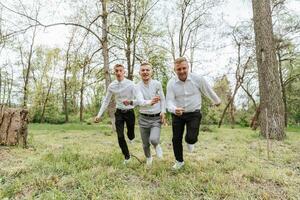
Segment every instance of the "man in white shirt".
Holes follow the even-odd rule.
[[[156,151],[157,158],[162,158],[163,154],[160,144],[159,145],[160,140],[161,124],[165,124],[165,115],[166,111],[165,98],[163,91],[162,86],[160,82],[152,79],[152,73],[153,73],[151,65],[148,63],[142,63],[140,67],[139,73],[142,80],[137,85],[138,90],[140,91],[145,101],[153,101],[149,106],[149,102],[147,106],[140,106],[139,113],[139,124],[141,136],[143,144],[143,148],[146,159],[146,164],[151,167],[152,162],[152,158],[150,148],[150,144],[152,144]]]
[[[172,125],[173,135],[172,139],[174,155],[176,160],[173,169],[177,170],[184,166],[182,141],[184,132],[185,125],[186,127],[186,132],[185,139],[189,151],[192,152],[194,148],[194,144],[197,142],[199,133],[200,124],[202,116],[200,111],[201,107],[201,93],[208,97],[216,106],[220,105],[221,101],[220,99],[205,80],[203,77],[190,73],[188,73],[189,67],[187,60],[183,56],[175,60],[174,64],[174,68],[176,76],[172,78],[168,81],[167,88],[167,93],[166,98],[168,111],[172,113]]]
[[[116,118],[115,122],[119,145],[124,156],[125,157],[124,164],[127,164],[130,160],[130,156],[127,144],[124,135],[124,123],[126,123],[127,131],[127,136],[131,142],[135,137],[134,129],[135,121],[135,115],[133,109],[135,105],[146,103],[152,103],[152,101],[148,102],[142,102],[142,99],[139,98],[138,93],[134,84],[132,81],[125,78],[125,69],[123,65],[119,64],[114,66],[114,70],[116,78],[113,82],[109,84],[106,95],[104,99],[98,114],[95,118],[95,122],[97,123],[101,121],[101,117],[108,106],[110,102],[112,95],[116,96],[115,97],[116,105],[115,119]]]

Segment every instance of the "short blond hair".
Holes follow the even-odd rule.
[[[149,66],[152,71],[152,65],[150,63],[146,62],[142,62],[140,66],[141,67],[145,66]]]
[[[116,64],[114,67],[114,69],[119,68],[117,67],[121,67],[125,69],[124,65],[120,64]]]
[[[178,57],[180,58],[176,58],[174,61],[175,66],[176,65],[182,63],[183,62],[187,62],[187,59],[184,57]]]
[[[140,66],[148,66],[152,67],[152,65],[150,63],[146,62],[142,62]]]

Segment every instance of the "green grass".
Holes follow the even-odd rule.
[[[270,158],[267,157],[266,142],[258,133],[245,128],[238,128],[234,129],[226,128],[219,129],[211,127],[212,132],[201,132],[195,153],[188,153],[184,145],[184,154],[186,165],[182,170],[175,172],[171,170],[174,159],[171,142],[171,127],[163,127],[161,140],[164,153],[164,160],[157,160],[155,156],[152,168],[147,168],[142,150],[142,145],[138,130],[136,129],[136,142],[129,146],[130,152],[140,160],[134,159],[127,167],[122,164],[123,158],[117,143],[117,138],[109,126],[78,124],[52,125],[45,124],[30,124],[29,129],[29,149],[18,147],[0,147],[0,199],[273,199],[300,199],[300,130],[295,128],[288,130],[286,141],[271,141],[271,147]]]

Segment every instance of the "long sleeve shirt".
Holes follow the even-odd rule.
[[[161,112],[164,113],[166,112],[166,107],[165,96],[163,92],[162,86],[160,82],[156,80],[153,80],[151,79],[148,84],[146,84],[142,81],[141,81],[137,84],[137,88],[141,93],[144,100],[141,104],[140,102],[140,107],[139,112],[145,114],[156,114]],[[160,101],[157,103],[151,106],[149,102],[151,102],[151,99],[156,96],[160,96]]]
[[[180,80],[177,76],[172,78],[168,81],[167,88],[167,93],[166,97],[167,105],[168,112],[175,113],[175,108],[179,107],[183,108],[185,112],[192,112],[198,109],[201,109],[201,104],[202,100],[201,97],[201,93],[208,97],[213,103],[217,104],[222,103],[220,99],[213,90],[203,77],[195,74],[189,73],[186,80],[184,82]]]
[[[116,106],[117,109],[127,110],[129,109],[133,109],[135,105],[145,105],[150,102],[144,102],[136,88],[135,84],[130,80],[129,80],[125,78],[121,81],[115,80],[109,84],[108,88],[107,89],[106,95],[103,100],[102,104],[97,116],[100,117],[102,116],[104,112],[107,108],[113,95],[115,96]],[[124,105],[123,100],[128,100],[133,101],[133,105]]]

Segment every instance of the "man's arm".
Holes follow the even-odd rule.
[[[160,82],[158,82],[159,86],[159,93],[158,91],[160,98],[161,108],[160,119],[162,124],[165,125],[166,123],[166,115],[165,117],[166,109],[166,101],[165,96],[163,91],[162,86]]]
[[[175,96],[172,86],[172,81],[170,80],[167,85],[166,100],[166,106],[169,112],[174,113],[175,113],[175,111],[176,107],[174,103],[175,101]]]
[[[159,93],[161,105],[161,113],[166,113],[166,101],[162,86],[160,82],[158,82],[159,84]]]
[[[135,99],[131,102],[129,103],[132,103],[133,106],[138,106],[136,105],[143,106],[151,105],[151,100],[145,100],[141,91],[137,85],[133,88],[133,92]]]
[[[200,85],[200,87],[199,87],[202,93],[210,99],[214,104],[218,106],[219,105],[221,104],[221,100],[213,90],[211,86],[208,83],[203,77],[200,77],[199,83]]]
[[[109,87],[106,94],[106,95],[103,101],[100,109],[97,116],[99,119],[103,114],[104,112],[107,108],[110,102],[111,98],[113,94],[109,89]]]

